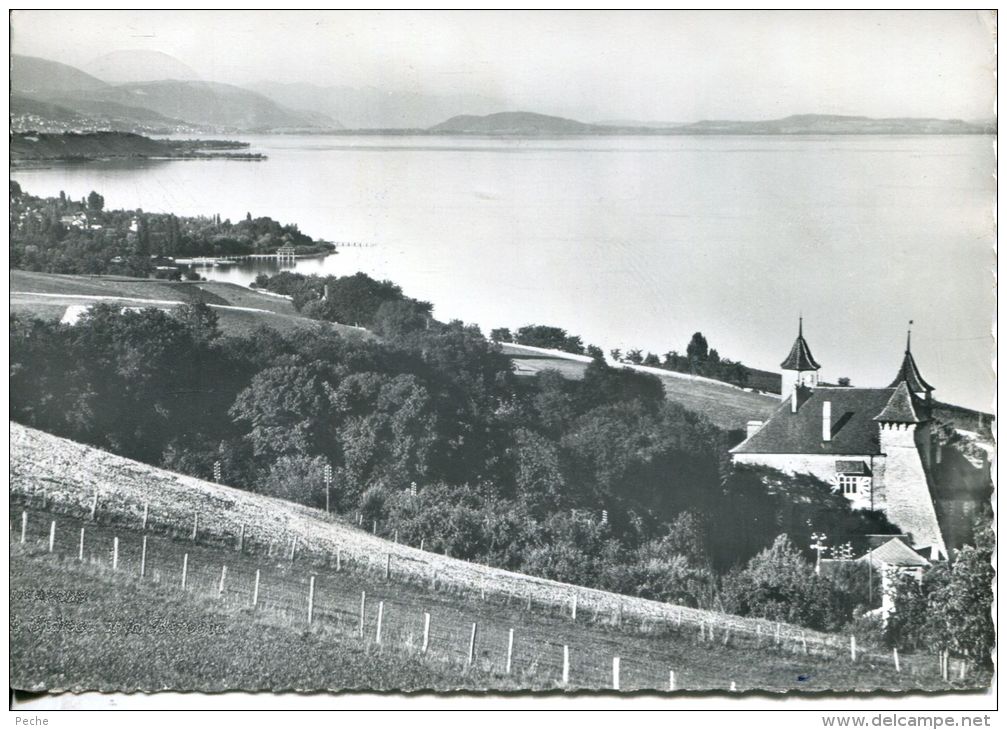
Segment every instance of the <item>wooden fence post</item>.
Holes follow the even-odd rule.
[[[186,588],[187,576],[187,572],[188,554],[186,553],[183,557],[183,562],[181,582],[181,589],[184,591]]]
[[[514,628],[509,629],[507,652],[506,667],[506,674],[511,674],[514,639]]]
[[[617,691],[620,690],[620,657],[613,657],[612,664],[612,688]]]
[[[376,639],[376,644],[381,644],[382,625],[383,619],[383,601],[379,601],[378,612],[377,616]]]
[[[571,616],[571,620],[576,621],[577,615],[577,602],[578,604],[577,594],[575,593],[572,599]]]
[[[80,529],[80,533],[78,555],[78,560],[82,562],[83,560],[84,538],[85,532],[85,528],[82,526]]]
[[[728,625],[725,630],[725,633],[723,643],[724,646],[728,646],[730,638],[731,632],[731,627]]]
[[[377,520],[373,520],[372,530],[372,534],[376,534],[377,532]]]
[[[224,591],[227,569],[226,565],[222,565],[221,575],[220,578],[218,590],[218,594],[223,595]]]
[[[850,654],[852,662],[856,662],[857,651],[856,644],[856,639],[854,635],[850,635]]]
[[[20,543],[24,544],[26,539],[27,519],[27,512],[23,510],[22,513],[21,528],[20,539]]]
[[[142,539],[141,563],[140,564],[140,577],[142,580],[145,576],[145,567],[147,548],[147,537],[145,534]],[[82,538],[83,536],[83,527],[82,529]]]
[[[669,670],[669,691],[674,692],[676,689],[676,678],[674,670]]]
[[[422,653],[426,654],[428,650],[429,646],[430,618],[430,614],[425,611],[424,616],[423,643],[422,644]]]
[[[776,622],[775,629],[775,643],[778,647],[781,642],[781,627],[780,622]]]
[[[386,581],[390,580],[390,573],[391,555],[389,552],[386,556],[386,562],[384,574],[384,577]]]
[[[198,513],[194,513],[193,529],[192,532],[191,539],[194,543],[196,541],[198,532]]]
[[[423,538],[421,538],[419,549],[422,551],[424,550],[425,539]]]
[[[398,542],[398,531],[396,528],[394,531],[394,536],[393,541],[396,545]]]
[[[900,665],[899,656],[897,647],[893,647],[893,655],[894,665],[897,673],[901,673]]]
[[[149,503],[145,502],[143,515],[142,522],[142,530],[146,530],[147,528],[149,512]]]
[[[118,537],[113,537],[113,553],[112,566],[113,570],[117,570],[118,561],[119,545]]]
[[[274,540],[270,539],[267,549],[267,558],[271,558],[272,556]]]
[[[336,572],[341,572],[341,549],[337,548],[336,559]]]
[[[563,664],[562,683],[565,687],[569,682],[569,649],[568,645],[564,645],[563,650]]]
[[[313,607],[315,587],[315,576],[311,575],[309,582],[308,607],[307,612],[307,622],[310,626],[312,622],[313,616]]]
[[[95,522],[99,493],[98,489],[96,489],[94,495],[90,512],[90,520]]]
[[[467,664],[471,666],[474,660],[477,631],[477,624],[473,622],[471,630],[468,654]]]
[[[259,590],[260,580],[260,570],[257,568],[256,572],[253,592],[252,607],[257,608]]]
[[[293,563],[295,559],[297,543],[297,535],[293,535],[291,542],[290,557],[290,562]]]
[[[364,635],[365,615],[366,591],[362,591],[360,601],[359,624],[359,635],[362,639]]]
[[[54,543],[56,522],[55,520],[51,521],[49,536],[49,546],[48,550],[51,554],[54,549]]]
[[[243,547],[245,535],[245,531],[246,527],[244,523],[242,523],[240,528],[238,546],[238,552],[243,554]]]

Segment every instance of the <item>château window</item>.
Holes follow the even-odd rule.
[[[846,474],[840,474],[838,477],[838,481],[840,492],[845,495],[856,494],[858,490],[859,483],[861,478],[859,476]]]

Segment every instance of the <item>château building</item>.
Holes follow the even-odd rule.
[[[824,481],[848,499],[854,509],[879,510],[904,533],[913,548],[933,559],[947,559],[952,525],[970,521],[978,506],[977,498],[940,484],[941,462],[945,451],[934,430],[934,389],[922,376],[911,351],[909,334],[902,362],[893,381],[885,388],[826,385],[819,380],[820,367],[804,337],[801,320],[797,338],[782,365],[783,383],[780,407],[765,421],[748,421],[745,440],[731,450],[734,463],[765,465],[790,474],[808,473]]]

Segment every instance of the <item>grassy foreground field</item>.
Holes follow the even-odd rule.
[[[987,678],[970,674],[962,684],[941,682],[933,656],[904,657],[900,673],[885,654],[862,653],[851,662],[845,638],[595,591],[467,563],[384,540],[313,510],[154,469],[12,424],[11,567],[12,609],[12,680],[19,689],[105,687],[145,689],[171,687],[230,688],[379,688],[606,689],[612,687],[612,659],[620,657],[622,690],[668,690],[671,671],[680,690],[791,690],[946,689],[985,686]],[[152,635],[149,616],[173,623],[187,621],[182,630]],[[424,614],[431,616],[428,651],[423,655]],[[314,580],[312,625],[306,622],[312,576]],[[506,672],[510,630],[514,630],[511,673]],[[563,683],[563,647],[569,654],[568,683]],[[20,544],[22,509],[26,517],[26,541]],[[377,632],[379,606],[383,618],[380,648]],[[124,619],[109,630],[107,616]],[[254,600],[256,570],[260,576],[258,600]],[[89,519],[97,488],[96,520]],[[52,528],[54,552],[47,551]]]

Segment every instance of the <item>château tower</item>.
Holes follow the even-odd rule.
[[[792,398],[794,389],[798,386],[812,388],[818,384],[818,371],[821,367],[814,358],[806,341],[803,336],[803,317],[799,317],[799,328],[798,335],[787,358],[781,363],[782,375],[781,400]]]

